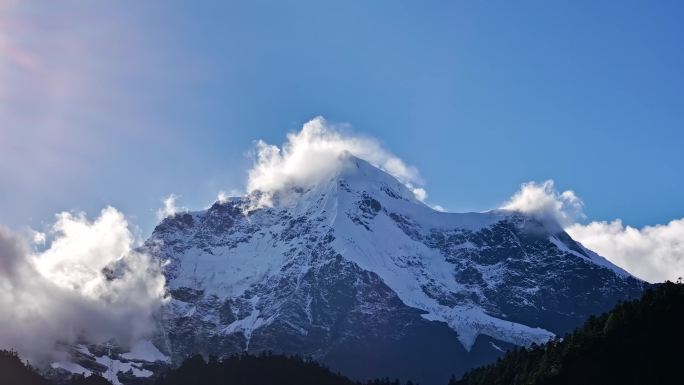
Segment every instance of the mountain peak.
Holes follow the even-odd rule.
[[[374,190],[379,190],[384,192],[388,189],[402,198],[413,201],[419,202],[407,183],[403,183],[397,178],[386,171],[360,158],[347,154],[338,173],[335,178],[351,186],[356,190],[364,190],[370,192]]]
[[[250,209],[265,207],[283,208],[306,204],[307,200],[316,200],[319,195],[329,195],[338,189],[338,193],[351,192],[364,192],[368,195],[379,196],[387,195],[417,204],[423,205],[411,189],[413,185],[401,183],[396,177],[365,160],[355,156],[348,152],[343,152],[336,159],[335,163],[328,167],[322,167],[319,172],[309,175],[305,178],[290,177],[285,183],[279,183],[277,188],[252,190],[246,197],[247,205]]]
[[[145,244],[150,254],[170,262],[165,268],[172,300],[164,316],[164,353],[178,360],[202,347],[201,354],[221,356],[238,352],[270,350],[311,356],[361,378],[384,376],[383,365],[396,366],[394,358],[366,372],[365,358],[381,360],[378,356],[359,356],[359,351],[374,352],[401,343],[399,362],[414,371],[405,377],[419,378],[418,373],[433,372],[445,377],[484,357],[495,357],[510,346],[541,343],[578,325],[587,315],[607,309],[617,301],[639,294],[645,285],[571,239],[562,229],[553,228],[531,215],[502,209],[484,213],[447,213],[435,211],[416,199],[410,188],[390,174],[357,157],[343,153],[335,167],[313,178],[296,180],[272,191],[252,191],[248,196],[219,202],[206,211],[184,214],[163,221]],[[443,357],[459,357],[447,365],[434,367]],[[416,350],[417,345],[439,347],[429,352]],[[271,204],[260,206],[265,196]]]

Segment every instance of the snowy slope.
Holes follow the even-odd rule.
[[[150,340],[142,340],[130,348],[128,352],[122,353],[121,348],[106,346],[84,345],[82,344],[69,348],[69,353],[64,360],[51,363],[50,367],[55,371],[49,374],[60,380],[64,380],[63,374],[74,374],[88,376],[97,373],[115,385],[123,385],[132,381],[136,384],[138,379],[150,377],[164,366],[168,364],[169,358],[159,351]]]

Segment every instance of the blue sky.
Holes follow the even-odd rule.
[[[355,131],[377,138],[387,149],[419,169],[429,193],[428,201],[452,211],[484,210],[501,206],[524,182],[554,179],[559,190],[572,189],[584,200],[587,217],[592,220],[621,220],[636,227],[663,223],[684,216],[684,96],[683,6],[681,2],[581,1],[308,2],[119,2],[112,4],[85,2],[45,3],[21,1],[0,6],[0,223],[16,228],[27,226],[43,230],[59,210],[83,210],[93,215],[108,203],[127,213],[146,235],[152,229],[161,199],[171,193],[180,195],[179,204],[195,210],[207,206],[220,190],[243,189],[250,160],[245,156],[258,138],[276,144],[318,114],[331,121],[350,123]]]

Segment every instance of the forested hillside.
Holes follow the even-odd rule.
[[[460,381],[452,380],[450,385],[515,385],[626,384],[665,384],[684,383],[684,372],[681,365],[684,352],[684,285],[668,282],[646,292],[641,299],[621,303],[611,311],[597,317],[591,316],[583,326],[563,339],[556,339],[544,345],[510,351],[494,364],[470,371]]]
[[[288,385],[361,385],[342,375],[334,373],[325,367],[313,361],[288,356],[265,353],[257,356],[247,354],[231,356],[221,360],[211,359],[205,361],[200,355],[187,359],[180,367],[160,376],[154,385]],[[400,385],[397,380],[384,379],[366,382],[367,385]]]

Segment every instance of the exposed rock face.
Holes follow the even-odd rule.
[[[193,353],[220,356],[246,351],[255,352],[266,350],[310,356],[353,378],[398,376],[427,384],[446,383],[449,376],[494,359],[510,346],[540,343],[579,325],[589,315],[609,309],[619,300],[639,295],[646,285],[571,239],[559,226],[517,213],[501,211],[460,214],[436,212],[414,198],[412,193],[394,178],[363,161],[350,156],[341,172],[326,182],[306,190],[295,189],[274,195],[272,207],[256,208],[258,194],[216,203],[207,210],[168,217],[158,226],[143,248],[158,258],[170,261],[165,270],[173,299],[164,311],[157,346],[176,362]]]

